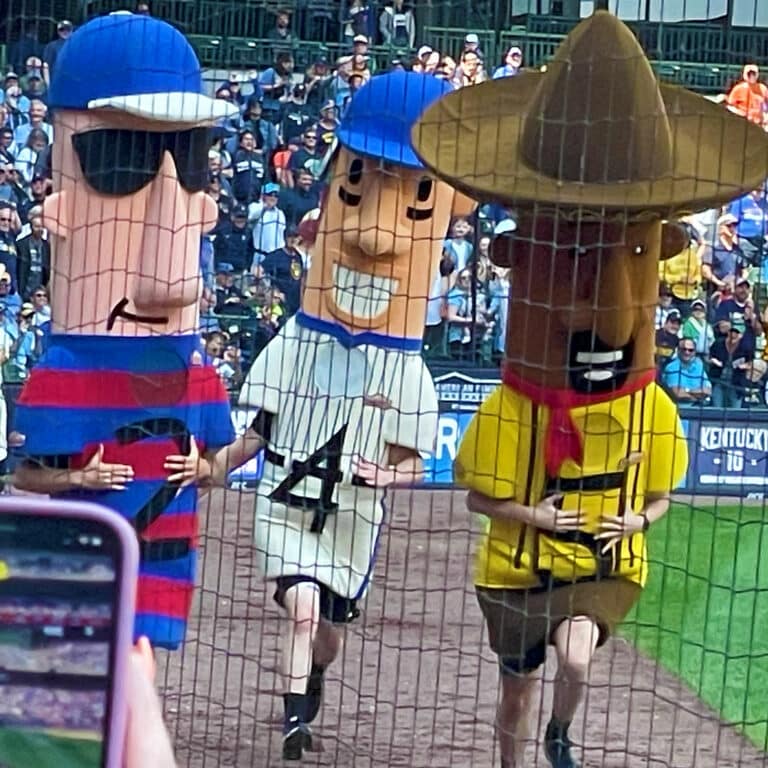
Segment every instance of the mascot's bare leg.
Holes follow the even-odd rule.
[[[312,722],[318,713],[322,696],[324,669],[337,657],[342,645],[342,640],[337,630],[328,622],[320,618],[320,589],[316,583],[301,582],[287,589],[283,600],[287,614],[282,647],[282,670],[286,692],[284,696],[288,729],[284,736],[284,756],[288,759],[300,759],[302,751],[311,747],[311,737],[308,731],[303,729],[304,724]],[[291,730],[291,722],[297,725]]]
[[[599,639],[599,628],[589,617],[579,616],[561,623],[554,632],[552,638],[558,658],[558,669],[554,688],[552,717],[547,727],[545,742],[545,754],[553,768],[579,768],[570,753],[570,742],[567,732],[574,715],[584,696],[591,661]],[[540,675],[536,671],[526,675],[502,674],[502,689],[496,724],[502,759],[502,768],[523,768],[526,764],[524,755],[527,742],[531,734],[530,720]]]
[[[545,753],[553,768],[578,768],[570,753],[570,742],[567,732],[576,710],[584,697],[591,661],[599,640],[599,628],[593,620],[585,616],[579,616],[561,623],[552,635],[558,659],[558,672],[555,680],[552,717],[547,727],[545,742]]]

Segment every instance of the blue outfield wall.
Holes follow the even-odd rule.
[[[690,463],[687,475],[677,492],[737,497],[762,498],[768,488],[768,408],[725,410],[700,408],[681,408],[681,417],[689,442]],[[432,369],[440,405],[440,413],[435,455],[425,460],[425,486],[446,488],[452,486],[452,466],[461,437],[479,405],[500,382],[497,369]],[[246,488],[255,486],[261,473],[262,459],[261,455],[230,475],[231,487]],[[236,408],[232,414],[236,429],[241,432],[249,425],[255,414]]]

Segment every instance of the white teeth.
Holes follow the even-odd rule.
[[[598,382],[605,381],[614,378],[614,372],[608,369],[600,370],[599,369],[585,372],[583,376],[586,380]]]
[[[578,352],[575,360],[579,363],[590,364],[605,364],[622,361],[623,353],[621,350],[615,350],[608,352],[597,352],[593,353],[587,352]]]
[[[334,293],[334,300],[340,310],[360,319],[372,319],[385,312],[392,298],[396,294],[399,284],[397,280],[352,270],[336,263],[333,267]]]

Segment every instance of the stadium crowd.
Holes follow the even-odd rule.
[[[425,72],[463,88],[493,78],[515,76],[523,66],[522,48],[511,45],[501,62],[487,62],[476,34],[468,31],[460,51],[438,51],[421,44],[412,10],[401,0],[388,1],[378,13],[363,0],[351,0],[341,30],[349,52],[332,61],[320,54],[304,72],[296,70],[294,53],[313,26],[305,17],[295,21],[287,11],[277,11],[269,39],[273,41],[273,65],[261,70],[234,71],[212,87],[216,97],[237,104],[239,115],[214,127],[209,154],[208,192],[218,203],[219,221],[201,244],[202,297],[200,322],[208,352],[233,395],[238,389],[254,357],[298,307],[310,255],[299,226],[321,203],[340,116],[357,90],[370,79],[376,66],[368,51],[372,43],[383,43],[415,53],[391,58],[388,66]],[[764,324],[768,324],[768,262],[764,263],[767,210],[765,189],[759,189],[723,209],[687,218],[691,246],[661,266],[656,346],[660,380],[682,401],[716,405],[765,404]],[[28,35],[9,47],[10,70],[3,75],[0,93],[0,356],[5,383],[22,382],[45,348],[51,317],[47,286],[51,272],[50,249],[39,206],[51,189],[50,150],[54,138],[46,104],[46,89],[59,52],[74,28],[71,21],[59,21],[56,39],[45,44]],[[488,254],[493,236],[514,230],[515,211],[497,206],[480,206],[470,218],[456,217],[446,235],[443,258],[431,290],[424,340],[425,355],[431,359],[490,366],[497,364],[504,350],[509,272],[493,264]],[[759,82],[757,66],[747,65],[742,80],[725,97],[727,107],[768,126],[768,88]],[[149,4],[139,3],[134,12],[150,13]]]

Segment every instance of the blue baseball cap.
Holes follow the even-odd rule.
[[[393,71],[374,77],[358,91],[352,99],[343,116],[337,134],[339,142],[345,147],[356,154],[383,160],[408,168],[421,169],[425,167],[414,151],[411,141],[411,129],[421,115],[432,103],[453,90],[450,84],[433,76],[413,72]]]
[[[170,25],[154,17],[121,12],[93,19],[75,31],[62,48],[58,56],[50,85],[48,103],[54,109],[84,110],[111,109],[156,121],[207,124],[237,113],[238,106],[204,95],[200,64],[193,49],[181,33]]]
[[[274,195],[279,194],[280,190],[280,185],[271,181],[270,183],[265,184],[262,190],[262,194],[267,195]]]

